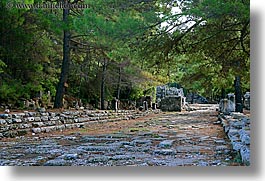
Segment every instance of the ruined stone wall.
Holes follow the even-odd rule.
[[[6,114],[0,114],[0,138],[7,137],[11,137],[22,136],[31,133],[35,134],[40,133],[44,133],[61,130],[76,128],[80,128],[84,127],[89,124],[97,123],[112,122],[116,121],[133,119],[144,116],[151,112],[143,112],[131,110],[118,110],[117,112],[113,111],[104,111],[84,110],[81,111],[75,111],[53,112],[29,112]]]
[[[232,112],[235,112],[235,103],[233,101],[226,99],[222,99],[219,104],[219,111],[223,113],[224,114],[228,115]]]
[[[166,85],[162,86],[157,86],[156,89],[156,98],[157,102],[158,102],[162,101],[160,100],[166,97],[184,97],[184,95],[183,88],[179,88],[179,89],[175,87],[170,87]]]
[[[182,97],[166,97],[162,99],[159,105],[160,109],[163,111],[181,111],[182,107]]]
[[[248,110],[250,110],[250,92],[246,92],[244,96],[244,107]]]
[[[219,114],[219,119],[224,129],[224,130],[231,142],[233,149],[239,153],[241,157],[242,162],[248,165],[250,164],[250,118],[245,115],[241,113],[232,112],[231,115],[226,115],[222,113]]]

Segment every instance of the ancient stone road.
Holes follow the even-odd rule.
[[[181,112],[161,113],[146,117],[133,120],[127,120],[103,124],[94,125],[90,127],[73,130],[61,133],[60,132],[47,135],[38,135],[5,140],[0,140],[0,165],[39,166],[123,166],[222,166],[239,165],[237,155],[234,153],[221,125],[216,124],[217,118],[216,106],[211,105],[202,105],[195,108],[196,110],[188,112]]]

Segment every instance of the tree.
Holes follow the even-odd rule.
[[[169,0],[139,0],[135,1],[115,0],[101,0],[97,1],[87,0],[83,2],[89,6],[85,9],[52,10],[46,9],[5,9],[5,0],[1,4],[1,34],[0,63],[0,96],[1,102],[13,102],[22,98],[34,98],[39,91],[51,91],[53,97],[56,93],[54,107],[61,107],[64,94],[80,99],[85,103],[91,104],[97,108],[101,108],[97,105],[100,101],[102,106],[105,99],[109,101],[115,97],[122,99],[137,99],[154,86],[172,82],[176,82],[193,92],[197,92],[208,97],[216,98],[222,92],[232,91],[236,76],[240,81],[240,88],[243,92],[249,89],[249,66],[250,62],[249,55],[249,1],[229,0],[193,0],[189,1],[179,0],[175,1]],[[68,0],[67,3],[83,3],[75,0]],[[35,0],[34,3],[43,2],[42,0]],[[59,2],[52,0],[53,3]]]
[[[134,2],[116,1],[108,0],[110,1],[97,1],[97,3],[89,1],[85,3],[91,4],[91,8],[86,9],[81,16],[73,20],[74,24],[75,32],[72,36],[71,43],[75,44],[76,50],[89,51],[94,58],[88,61],[96,61],[99,66],[95,67],[102,71],[100,82],[101,82],[100,91],[101,92],[100,97],[101,105],[102,107],[106,96],[104,95],[111,93],[113,97],[118,96],[122,86],[121,83],[122,82],[121,75],[124,62],[129,63],[126,65],[133,67],[128,61],[132,56],[132,49],[135,37],[140,36],[145,32],[147,21],[151,17],[157,17],[154,11],[148,11],[147,13],[145,9],[151,1],[142,2],[138,1]],[[113,83],[110,77],[113,77],[117,82]],[[113,86],[117,88],[113,91]],[[108,66],[106,66],[106,61],[108,62]],[[113,95],[113,92],[116,92],[116,95]],[[117,75],[118,79],[113,76]],[[139,8],[143,5],[143,9]],[[116,72],[117,68],[119,73]],[[117,67],[114,69],[111,67]]]
[[[219,92],[225,86],[229,88],[233,85],[233,77],[238,76],[242,77],[243,84],[249,90],[249,1],[243,1],[235,0],[231,1],[209,0],[200,1],[194,0],[192,1],[168,1],[169,6],[179,8],[178,12],[168,12],[163,15],[165,20],[167,21],[167,25],[159,28],[147,38],[147,44],[152,54],[148,53],[148,56],[152,55],[154,61],[156,56],[158,60],[150,64],[156,66],[174,68],[168,71],[170,74],[175,76],[175,81],[179,82],[188,87],[192,87],[204,93],[211,92],[210,90]],[[156,47],[151,45],[156,43]]]
[[[70,9],[66,8],[64,9],[63,10],[63,21],[65,25],[65,27],[63,31],[63,59],[61,71],[60,79],[57,87],[55,99],[54,104],[54,108],[61,108],[63,105],[63,96],[65,92],[65,89],[67,82],[69,72],[70,56],[70,37],[71,39],[70,31],[67,25],[68,25]],[[66,0],[64,1],[65,5],[68,5],[68,0]]]
[[[249,10],[250,6],[249,1],[243,1],[235,0],[233,1],[205,1],[198,5],[200,12],[195,11],[194,14],[198,15],[205,19],[205,23],[194,32],[192,37],[196,37],[197,41],[190,46],[193,48],[198,47],[204,50],[205,55],[213,60],[213,65],[217,64],[223,68],[220,71],[219,76],[225,78],[229,75],[234,75],[235,81],[236,109],[241,112],[242,103],[241,82],[240,84],[241,76],[247,83],[249,89],[249,65],[250,47],[249,49],[250,41],[250,35],[249,31],[250,21]]]
[[[55,73],[57,71],[55,63],[51,59],[57,52],[57,45],[54,44],[48,33],[48,29],[47,22],[39,11],[30,9],[7,9],[6,6],[7,1],[1,1],[1,18],[0,22],[1,30],[1,44],[0,51],[1,49],[0,59],[3,63],[3,68],[0,74],[0,93],[1,91],[0,102],[6,102],[9,104],[21,106],[24,99],[28,99],[36,97],[39,93],[39,91],[49,91],[53,92],[53,84],[57,82],[57,79]]]

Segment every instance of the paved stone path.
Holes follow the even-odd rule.
[[[100,124],[92,128],[88,128],[73,130],[63,133],[55,133],[48,136],[44,135],[26,137],[22,137],[14,139],[0,140],[0,165],[37,166],[111,166],[221,166],[240,165],[237,161],[235,152],[234,153],[221,125],[215,124],[217,120],[216,106],[211,105],[196,106],[194,111],[186,112],[181,112],[161,113],[135,120],[126,120],[115,123]],[[103,134],[101,130],[107,130],[111,128]],[[114,130],[112,126],[116,126]]]

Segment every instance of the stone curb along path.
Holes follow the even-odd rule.
[[[241,113],[232,112],[230,115],[224,115],[223,113],[219,113],[219,117],[218,115],[219,120],[223,127],[225,132],[230,140],[233,148],[236,151],[240,154],[242,162],[247,165],[250,165],[250,145],[251,141],[250,136],[250,118],[247,116]]]
[[[136,119],[147,115],[151,113],[158,113],[160,110],[151,111],[147,111],[143,112],[134,110],[124,110],[112,111],[108,110],[104,111],[94,110],[83,110],[79,111],[75,111],[53,112],[31,112],[25,111],[22,113],[0,114],[0,138],[6,137],[10,137],[12,138],[25,135],[29,133],[37,134],[40,133],[46,133],[54,131],[58,131],[68,129],[78,128],[82,128],[89,124],[112,122],[124,120]]]

